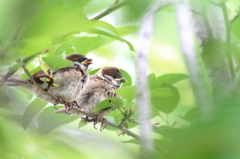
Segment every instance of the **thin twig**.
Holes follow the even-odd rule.
[[[140,125],[138,121],[134,119],[128,119],[128,121],[135,124]],[[158,129],[158,130],[162,128],[152,124],[152,126],[154,129]]]
[[[169,123],[166,118],[162,117],[164,116],[159,112],[159,115],[162,120],[168,125],[169,125]]]
[[[90,20],[98,20],[102,18],[112,12],[126,5],[127,5],[128,2],[126,1],[119,3],[113,5],[103,12],[95,17]]]
[[[231,54],[231,25],[229,21],[226,7],[225,3],[220,3],[220,6],[222,9],[223,14],[225,23],[226,31],[226,49],[225,54],[227,55],[227,59],[229,64],[229,67],[232,79],[234,81],[236,76],[235,73],[234,69],[233,62]]]
[[[136,139],[139,140],[140,140],[140,136],[139,136],[136,134],[132,132],[126,128],[119,125],[113,124],[115,123],[107,122],[107,124],[120,130],[124,131],[127,135],[131,136]],[[95,118],[97,117],[92,114],[86,112],[82,109],[81,109],[78,107],[77,106],[73,106],[72,110],[73,109],[74,109],[90,117],[94,119],[97,119]]]
[[[124,127],[124,125],[126,122],[126,120],[127,122],[129,118],[132,114],[129,115],[123,114],[124,117],[122,119],[119,125],[120,127]]]
[[[38,86],[38,85],[30,74],[30,73],[26,67],[25,68],[25,64],[23,64],[22,67],[24,71],[27,75],[31,81],[33,83],[39,87],[40,88],[40,86]]]
[[[7,81],[18,69],[19,68],[12,70],[11,70],[7,72],[3,78],[2,78],[0,83],[3,83]],[[24,65],[33,58],[41,52],[39,52],[26,58],[18,62],[20,62],[24,64]]]
[[[39,88],[37,89],[39,89],[43,91],[44,91],[44,93],[48,95],[53,99],[57,101],[59,99],[47,91],[40,87],[38,83],[36,83],[32,76],[30,74],[28,70],[23,63],[22,67],[24,70],[24,71],[27,75],[33,84]],[[64,104],[66,103],[61,103]]]
[[[174,127],[182,121],[183,121],[183,118],[181,118],[181,119],[173,123],[172,123],[171,127]]]

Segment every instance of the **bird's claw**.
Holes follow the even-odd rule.
[[[102,118],[98,115],[93,115],[96,117],[93,119],[89,119],[87,115],[84,119],[82,116],[82,119],[86,122],[93,122],[93,126],[96,130],[97,129],[96,126],[97,123],[100,122],[101,122],[100,131],[102,131],[106,126],[107,128],[108,122],[106,118]]]
[[[106,126],[107,128],[108,122],[109,121],[105,118],[102,118],[100,130],[101,132]]]
[[[65,106],[67,112],[69,112],[72,108],[74,106],[79,106],[77,107],[81,108],[75,100],[71,102],[68,102]]]

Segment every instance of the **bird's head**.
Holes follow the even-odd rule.
[[[98,75],[104,79],[108,82],[112,84],[117,86],[119,89],[122,85],[122,83],[127,81],[123,76],[122,72],[117,68],[115,67],[110,67],[106,68],[103,68],[98,71]]]
[[[65,59],[70,60],[74,63],[74,66],[78,66],[85,70],[87,70],[89,65],[93,63],[92,60],[93,59],[88,59],[88,58],[82,55],[77,53],[74,53],[70,55],[65,57]]]

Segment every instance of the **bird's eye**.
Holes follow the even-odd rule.
[[[114,75],[111,77],[115,78],[118,76]]]
[[[78,61],[80,63],[84,61],[86,59],[80,58],[76,61]]]

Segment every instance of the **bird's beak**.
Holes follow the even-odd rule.
[[[114,80],[122,82],[126,82],[128,81],[124,78],[118,78]]]
[[[88,59],[86,61],[85,59],[82,63],[81,61],[81,64],[93,64],[92,59]]]

